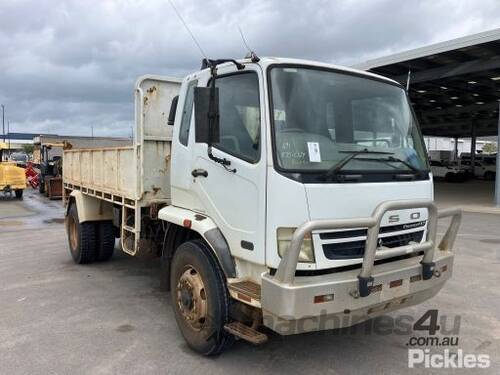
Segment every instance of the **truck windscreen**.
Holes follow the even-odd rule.
[[[360,76],[307,67],[286,67],[274,66],[269,71],[275,155],[275,162],[279,171],[299,173],[349,173],[391,176],[396,174],[422,172],[420,176],[425,176],[428,169],[428,164],[422,138],[404,90],[399,86]]]

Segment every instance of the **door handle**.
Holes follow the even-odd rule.
[[[208,177],[208,172],[206,170],[202,169],[196,169],[191,172],[191,173],[193,177],[203,176],[204,177]]]

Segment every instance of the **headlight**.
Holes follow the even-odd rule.
[[[278,228],[277,233],[277,237],[278,253],[282,258],[287,250],[292,238],[293,234],[297,228]],[[314,263],[314,251],[311,234],[307,234],[304,238],[300,251],[299,256],[299,262],[303,262]]]

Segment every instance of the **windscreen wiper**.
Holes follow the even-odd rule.
[[[393,156],[389,156],[389,157],[384,159],[364,158],[359,158],[359,160],[363,160],[380,162],[389,164],[390,163],[400,163],[404,165],[410,169],[407,171],[395,171],[395,178],[401,180],[415,179],[415,177],[419,176],[427,171],[425,171],[417,168],[408,162],[404,160],[397,158]]]
[[[330,178],[335,177],[338,173],[346,164],[357,156],[363,154],[373,154],[390,155],[394,154],[391,152],[375,151],[371,151],[365,148],[366,149],[354,151],[338,151],[341,153],[348,153],[348,155],[342,159],[322,175],[326,178]],[[372,160],[377,160],[376,158]]]
[[[386,160],[386,161],[391,162],[398,162],[404,165],[410,169],[410,170],[416,174],[420,174],[422,171],[414,166],[410,163],[402,159],[394,157],[395,156],[389,156]],[[382,160],[384,159],[379,159]]]
[[[384,163],[400,163],[404,165],[409,168],[410,171],[414,174],[419,174],[423,172],[423,171],[417,168],[408,162],[402,159],[397,158],[392,155],[384,159],[372,159],[374,158],[366,159],[361,159],[360,157],[360,160],[365,160],[376,161]]]

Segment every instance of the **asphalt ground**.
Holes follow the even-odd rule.
[[[0,197],[0,374],[277,374],[336,374],[467,373],[500,374],[500,215],[466,213],[455,248],[456,257],[453,277],[436,297],[420,305],[386,315],[383,320],[371,320],[344,331],[331,331],[284,337],[271,333],[268,343],[258,348],[239,340],[230,350],[215,358],[204,358],[190,351],[176,326],[168,294],[159,290],[159,265],[157,261],[131,258],[117,250],[111,262],[84,266],[74,265],[69,253],[63,222],[63,212],[60,201],[50,201],[31,190],[26,190],[24,201],[14,201],[6,197]],[[390,324],[403,316],[414,322],[431,309],[437,309],[441,327],[450,330],[458,318],[458,329],[447,335],[459,338],[458,345],[448,348],[454,353],[490,355],[490,367],[485,369],[408,369],[409,348],[429,349],[431,353],[443,353],[445,346],[407,345],[412,337],[425,338],[430,336],[424,331],[399,332]],[[441,338],[446,335],[441,329],[435,336]]]

